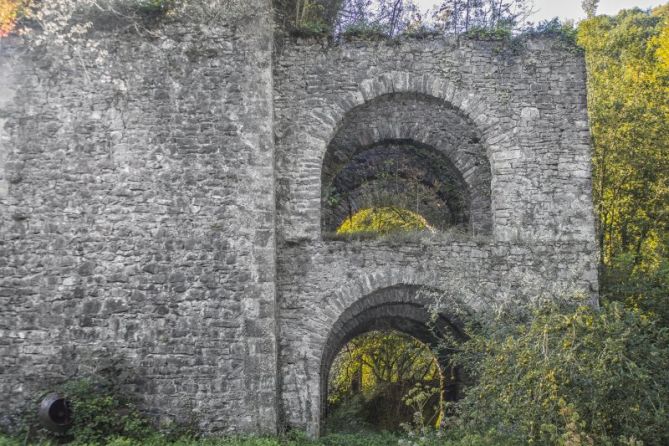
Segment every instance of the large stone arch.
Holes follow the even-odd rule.
[[[292,159],[281,158],[276,161],[279,170],[298,172],[278,181],[278,226],[280,238],[284,240],[297,239],[319,239],[321,234],[321,219],[320,208],[322,196],[320,186],[323,161],[329,145],[335,136],[347,113],[356,108],[384,95],[399,94],[410,94],[428,97],[447,105],[469,120],[480,133],[486,156],[491,163],[490,196],[491,232],[495,235],[495,159],[498,153],[510,150],[514,144],[513,121],[499,119],[491,110],[497,109],[483,97],[446,79],[429,74],[419,74],[401,71],[392,71],[360,81],[356,90],[343,92],[326,103],[320,102],[312,106],[297,122],[282,129],[277,135],[285,146],[295,148],[296,152],[290,151]],[[407,138],[419,140],[424,138],[418,132],[409,133]],[[413,131],[407,127],[406,132]]]
[[[512,126],[502,122],[497,118],[487,114],[492,108],[490,103],[484,98],[473,92],[460,87],[450,80],[427,73],[419,74],[403,71],[392,71],[365,79],[360,83],[357,90],[344,93],[338,98],[332,108],[312,111],[311,117],[322,124],[322,132],[315,135],[326,143],[332,140],[337,129],[337,125],[343,120],[345,114],[354,108],[381,96],[394,93],[413,93],[433,97],[449,104],[454,108],[459,110],[476,124],[482,133],[488,147],[493,150],[511,141]]]
[[[321,354],[319,372],[320,409],[314,422],[318,432],[323,432],[323,422],[326,415],[328,384],[330,369],[337,354],[346,343],[360,335],[373,330],[394,330],[407,334],[436,349],[442,336],[449,333],[458,339],[465,339],[463,325],[454,312],[450,314],[443,312],[433,315],[430,310],[433,293],[439,293],[438,289],[428,286],[401,283],[388,287],[380,288],[355,301],[343,311],[332,325],[324,342]],[[441,351],[439,360],[440,366],[444,366],[448,352]]]
[[[288,425],[306,428],[311,435],[319,435],[322,427],[324,385],[332,358],[347,340],[370,329],[390,328],[409,334],[426,343],[432,342],[431,334],[423,328],[428,316],[427,308],[434,296],[428,292],[442,290],[444,286],[449,286],[447,278],[432,270],[406,266],[379,269],[348,280],[324,295],[318,310],[310,312],[308,324],[293,324],[284,318],[282,331],[283,405]],[[449,324],[445,318],[440,328],[458,327],[457,323]]]
[[[336,211],[337,201],[346,199],[359,183],[380,176],[389,179],[398,177],[426,187],[439,196],[441,203],[433,203],[430,210],[433,215],[439,215],[439,208],[448,208],[450,219],[432,225],[438,228],[457,225],[477,233],[489,233],[492,225],[491,206],[491,169],[480,131],[471,120],[449,104],[434,97],[416,93],[393,93],[377,97],[349,111],[340,124],[323,157],[321,177],[321,215],[323,231],[331,231],[339,218]],[[420,213],[418,209],[410,209],[410,200],[403,198],[401,192],[390,197],[397,197],[398,205]]]

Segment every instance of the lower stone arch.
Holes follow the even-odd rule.
[[[326,339],[323,349],[320,366],[320,406],[317,432],[322,435],[325,430],[325,418],[327,414],[328,380],[331,366],[337,354],[347,342],[364,333],[375,330],[395,330],[409,335],[426,344],[436,346],[441,336],[448,332],[454,335],[457,339],[462,340],[466,338],[462,324],[455,315],[442,312],[433,316],[429,310],[430,294],[439,290],[419,285],[401,284],[379,289],[356,301],[344,311],[333,325]],[[440,351],[437,358],[442,370],[449,352]],[[453,396],[458,398],[461,388],[455,387],[451,389],[442,389],[442,392],[452,392]]]

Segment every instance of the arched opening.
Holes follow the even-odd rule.
[[[449,357],[453,352],[452,347],[446,349],[442,341],[447,335],[456,340],[464,340],[462,327],[454,316],[445,314],[430,314],[428,307],[429,296],[426,289],[413,285],[399,285],[376,291],[363,298],[344,311],[332,328],[324,348],[321,364],[321,412],[320,428],[322,433],[328,429],[328,420],[330,415],[342,417],[332,411],[337,409],[337,398],[330,398],[329,393],[334,376],[341,364],[341,357],[351,345],[372,339],[372,345],[366,347],[368,356],[383,355],[383,352],[374,352],[374,347],[385,348],[400,344],[400,351],[384,353],[389,357],[399,358],[408,346],[414,345],[414,359],[425,363],[430,357],[438,371],[438,383],[433,379],[422,380],[407,379],[403,386],[388,386],[390,393],[374,392],[379,389],[368,389],[365,404],[369,404],[373,398],[394,398],[399,419],[394,425],[389,425],[387,420],[369,418],[373,428],[382,429],[396,428],[414,408],[407,406],[405,412],[399,404],[417,384],[424,385],[429,393],[436,386],[436,398],[439,403],[460,398],[462,381],[461,371],[451,367]],[[437,422],[437,416],[427,408],[424,412],[425,422]],[[417,366],[414,371],[421,369],[420,364],[408,364]],[[386,384],[393,379],[385,378]],[[434,398],[426,404],[435,403]],[[436,378],[429,376],[429,368],[427,378]]]
[[[490,167],[480,133],[473,122],[458,110],[441,100],[427,95],[408,93],[391,93],[376,98],[349,111],[335,133],[324,156],[321,174],[321,225],[323,234],[333,234],[344,220],[350,218],[362,209],[385,208],[405,209],[421,215],[433,229],[440,230],[454,227],[464,231],[485,234],[491,232]]]

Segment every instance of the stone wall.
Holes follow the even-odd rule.
[[[158,419],[181,421],[193,415],[206,432],[273,432],[287,424],[319,433],[329,361],[344,340],[365,329],[393,322],[417,335],[420,317],[415,291],[428,287],[465,300],[473,308],[532,297],[546,282],[555,285],[551,292],[578,289],[595,298],[597,283],[583,58],[561,43],[540,38],[517,44],[443,40],[329,43],[274,37],[269,4],[264,0],[245,1],[241,16],[203,23],[188,16],[139,26],[98,26],[82,41],[67,46],[55,41],[29,51],[18,39],[0,40],[0,391],[8,403],[0,419],[3,429],[17,426],[16,414],[41,392],[117,359],[132,373],[128,388],[142,397],[142,407]],[[422,240],[324,241],[323,177],[362,187],[337,169],[338,154],[355,155],[363,145],[379,149],[359,159],[365,165],[382,160],[389,146],[412,174],[451,177],[471,200],[466,212],[455,206],[429,218],[469,222],[469,233],[452,239],[441,233]],[[438,154],[416,163],[403,150]],[[450,201],[449,196],[434,192],[433,203]],[[481,291],[455,296],[453,289]]]
[[[326,381],[333,352],[363,325],[370,329],[385,321],[394,328],[403,311],[407,328],[418,319],[406,304],[417,304],[415,295],[396,291],[416,288],[435,290],[474,309],[534,298],[541,294],[558,295],[580,291],[594,298],[597,291],[597,264],[591,196],[590,157],[583,60],[560,42],[537,38],[510,47],[503,43],[440,40],[387,42],[351,42],[336,46],[313,40],[284,42],[274,66],[277,204],[279,334],[283,408],[287,423],[317,434],[322,428]],[[357,163],[354,153],[390,144],[386,142],[423,145],[448,156],[471,196],[478,197],[479,206],[470,206],[470,230],[459,243],[439,234],[422,241],[328,242],[319,219],[332,219],[322,188],[328,185],[327,179]],[[488,230],[470,231],[477,227],[475,217],[492,220]],[[341,322],[350,313],[358,314],[356,323]],[[387,147],[379,153],[394,153]]]
[[[483,305],[493,305],[519,299],[536,297],[541,293],[560,295],[580,291],[594,296],[597,289],[597,260],[590,247],[582,243],[524,244],[501,242],[454,241],[436,238],[422,241],[343,241],[305,242],[283,246],[278,257],[278,293],[280,301],[280,361],[285,415],[287,424],[304,428],[315,434],[321,431],[322,400],[327,390],[323,385],[330,365],[322,363],[333,343],[338,344],[338,338],[346,338],[347,334],[332,331],[344,313],[374,293],[399,286],[418,286],[443,293],[445,308],[459,301],[476,310]],[[369,309],[387,307],[412,301],[391,293],[383,296],[359,314]]]
[[[274,288],[274,204],[271,76],[272,24],[266,3],[262,0],[247,2],[248,12],[226,22],[199,23],[191,16],[183,21],[111,26],[109,17],[92,18],[105,24],[81,41],[30,50],[21,42],[1,40],[0,114],[0,206],[4,215],[0,248],[0,392],[8,403],[0,416],[5,427],[16,426],[12,413],[58,382],[89,372],[109,356],[121,359],[145,408],[162,420],[185,421],[192,414],[204,431],[276,431],[276,372]]]
[[[391,42],[355,42],[334,47],[317,41],[286,42],[275,64],[275,104],[277,147],[277,235],[282,239],[320,238],[320,176],[326,151],[340,124],[354,108],[389,94],[398,93],[431,96],[458,110],[477,126],[491,166],[493,232],[495,240],[574,240],[593,241],[594,231],[591,197],[590,154],[583,58],[558,41],[539,38],[526,41],[520,48],[497,42],[450,41],[446,40]]]

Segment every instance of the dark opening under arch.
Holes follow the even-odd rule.
[[[335,133],[324,156],[321,174],[321,225],[323,233],[333,232],[345,218],[360,209],[381,206],[394,206],[413,211],[423,216],[432,227],[439,229],[455,226],[477,233],[490,234],[492,225],[490,191],[491,173],[482,136],[474,123],[461,112],[440,99],[425,95],[410,93],[393,93],[378,97],[349,111]]]
[[[425,292],[425,288],[414,285],[399,285],[378,290],[359,300],[343,312],[332,327],[326,341],[321,360],[320,383],[321,394],[320,423],[322,434],[325,426],[324,421],[327,415],[328,377],[335,357],[345,344],[356,337],[367,332],[392,330],[407,334],[428,345],[437,347],[441,338],[447,333],[459,340],[465,340],[464,329],[455,316],[442,313],[434,317],[428,312],[429,297]],[[460,398],[460,379],[456,379],[449,389],[441,389],[451,399]],[[442,370],[448,366],[448,356],[452,351],[438,350],[436,356]],[[458,370],[452,372],[459,376]]]

